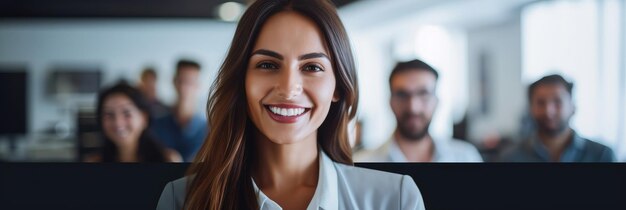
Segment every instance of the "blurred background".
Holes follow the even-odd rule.
[[[558,73],[575,83],[574,100],[577,108],[570,124],[580,135],[609,146],[615,151],[619,161],[626,161],[626,0],[574,0],[568,1],[498,0],[334,0],[350,37],[357,63],[361,95],[358,118],[359,131],[357,148],[376,148],[391,136],[396,122],[389,106],[389,73],[396,62],[418,58],[432,65],[440,74],[438,94],[440,103],[430,128],[433,135],[465,139],[477,146],[486,161],[490,161],[505,148],[529,134],[526,89],[529,84],[548,74]],[[0,2],[0,89],[0,161],[81,161],[81,155],[100,146],[99,133],[94,116],[96,97],[99,90],[123,79],[136,85],[144,68],[153,68],[157,75],[157,96],[166,104],[172,105],[176,95],[172,81],[178,59],[195,60],[203,66],[200,72],[201,89],[197,109],[203,116],[210,87],[229,47],[239,17],[250,2],[242,0],[166,0],[104,1],[59,0],[55,1],[28,0]]]

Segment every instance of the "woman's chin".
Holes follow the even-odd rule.
[[[114,139],[111,140],[117,145],[121,145],[119,146],[126,145],[127,145],[135,141],[132,137],[117,137]]]
[[[266,135],[266,140],[274,144],[283,145],[287,145],[299,143],[305,141],[305,137],[304,139],[301,135],[282,135],[278,136],[270,135]],[[273,132],[276,134],[281,133],[279,132]],[[282,133],[280,134],[284,134],[286,133]]]

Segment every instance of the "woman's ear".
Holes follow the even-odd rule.
[[[332,102],[338,102],[340,99],[339,95],[337,91],[335,91],[333,95]]]
[[[149,123],[149,113],[145,112],[142,111],[141,114],[143,121],[144,122],[143,129],[147,129],[149,126],[148,127]]]

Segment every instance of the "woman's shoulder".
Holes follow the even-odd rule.
[[[394,173],[376,170],[341,164],[336,164],[338,177],[340,182],[343,182],[354,188],[362,188],[366,190],[387,191],[387,193],[394,191],[399,192],[409,181],[411,186],[417,188],[413,180],[410,176]]]
[[[192,180],[192,177],[188,176],[187,176],[171,181],[170,183],[175,187],[186,189],[187,184]]]
[[[166,184],[160,197],[158,202],[157,209],[160,210],[169,210],[182,209],[184,202],[186,194],[187,188],[190,178],[187,176],[170,182]]]
[[[388,172],[371,169],[359,167],[337,163],[336,166],[338,173],[346,176],[347,178],[366,181],[371,180],[377,180],[382,179],[387,180],[393,182],[400,182],[404,175]]]
[[[410,176],[347,165],[336,163],[339,189],[341,196],[348,196],[343,199],[355,201],[355,204],[363,209],[424,209],[423,201],[418,187]],[[380,206],[360,206],[365,204],[382,205]]]

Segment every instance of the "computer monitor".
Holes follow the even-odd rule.
[[[0,122],[0,136],[8,136],[25,135],[27,131],[28,115],[27,117],[28,105],[28,75],[26,71],[2,71],[0,74],[0,115],[3,119]]]
[[[90,94],[94,94],[98,92],[100,88],[101,74],[100,70],[89,68],[84,69],[72,68],[58,68],[53,70],[49,76],[48,85],[47,91],[49,95],[58,95],[67,94],[71,95]]]

